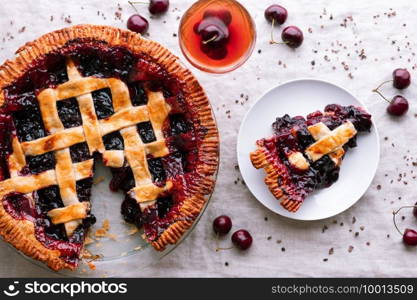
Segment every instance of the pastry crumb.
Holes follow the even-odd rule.
[[[108,219],[105,219],[103,222],[102,227],[96,230],[95,232],[95,236],[98,237],[104,237],[108,236],[108,232],[110,228],[110,224]]]
[[[117,235],[116,234],[112,234],[108,233],[107,236],[109,239],[116,241],[117,239]]]
[[[93,179],[93,184],[95,184],[95,185],[100,183],[104,181],[105,180],[104,176],[100,176]]]
[[[87,263],[87,264],[91,271],[92,270],[96,270],[96,267],[94,263],[90,262]]]
[[[88,236],[85,238],[85,240],[84,244],[87,245],[91,244],[95,242],[95,240]]]
[[[127,234],[129,235],[133,235],[137,233],[139,231],[137,227],[134,227],[130,229]]]

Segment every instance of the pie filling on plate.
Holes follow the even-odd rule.
[[[348,106],[343,106],[335,104],[325,106],[324,112],[317,111],[310,114],[305,118],[301,116],[291,117],[287,115],[280,117],[272,124],[273,136],[256,141],[257,149],[250,153],[250,158],[255,168],[263,168],[266,173],[265,182],[273,195],[279,200],[281,205],[290,212],[297,212],[307,196],[315,190],[331,186],[339,177],[340,166],[347,150],[356,146],[357,132],[369,132],[372,126],[371,115],[360,107]]]
[[[65,268],[74,269],[77,265],[88,229],[96,220],[89,202],[95,161],[99,159],[110,168],[113,175],[110,185],[112,191],[123,190],[126,196],[121,205],[121,214],[125,220],[144,230],[144,238],[157,250],[163,250],[169,244],[175,244],[190,227],[201,211],[214,186],[218,162],[218,132],[208,100],[194,76],[179,63],[176,57],[157,43],[142,38],[135,33],[104,26],[81,25],[50,33],[20,48],[14,60],[5,62],[0,69],[0,233],[4,239],[29,256],[45,262],[55,270]]]

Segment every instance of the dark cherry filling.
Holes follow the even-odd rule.
[[[112,101],[111,93],[110,89],[106,88],[107,89],[103,89],[95,91],[92,94],[95,109],[98,119],[102,119],[110,117],[114,112]]]
[[[82,142],[71,146],[70,149],[70,153],[72,162],[75,163],[81,162],[92,158],[92,156],[90,155],[88,146],[86,142]]]
[[[157,185],[163,185],[168,179],[172,181],[174,187],[170,194],[159,197],[154,205],[149,207],[142,212],[134,199],[127,195],[120,209],[125,220],[145,229],[145,233],[150,240],[156,239],[175,219],[178,214],[178,208],[184,199],[184,192],[188,183],[194,180],[196,166],[199,162],[197,147],[204,135],[204,131],[196,132],[193,123],[195,110],[191,104],[186,103],[182,94],[182,82],[172,77],[149,57],[136,55],[121,47],[111,47],[105,43],[86,40],[74,40],[58,50],[35,62],[30,70],[13,84],[5,89],[4,94],[6,101],[4,106],[0,110],[0,179],[10,178],[7,165],[7,158],[11,151],[10,143],[12,136],[16,135],[20,142],[30,141],[47,136],[42,120],[36,95],[44,89],[52,88],[69,80],[66,71],[66,57],[71,57],[82,75],[104,78],[117,78],[125,82],[129,89],[132,105],[137,106],[147,104],[148,100],[144,87],[162,92],[171,108],[169,119],[164,126],[163,131],[170,154],[161,158],[148,157],[148,163],[153,182]],[[88,228],[96,221],[92,214],[86,218],[71,237],[67,237],[63,224],[53,225],[47,215],[49,210],[63,206],[58,186],[50,186],[33,193],[34,204],[24,195],[16,193],[10,194],[2,199],[3,205],[10,215],[18,219],[27,219],[35,222],[35,231],[37,239],[50,249],[59,249],[62,257],[69,263],[76,263]],[[65,128],[69,128],[82,125],[81,115],[76,98],[57,101],[58,114]],[[24,174],[35,174],[56,168],[53,152],[36,156],[28,156]],[[110,169],[113,175],[109,189],[128,191],[135,186],[132,170],[126,166]],[[110,89],[102,89],[92,93],[95,109],[99,119],[109,118],[114,112]],[[87,145],[85,142],[70,146],[71,159],[75,164],[92,158]],[[125,145],[119,132],[114,132],[102,137],[106,150],[123,150]],[[91,194],[92,178],[87,178],[76,183],[77,194],[80,201],[89,201]],[[138,133],[145,144],[156,140],[150,121],[137,124]]]
[[[124,142],[120,132],[114,132],[103,136],[103,142],[105,146],[106,150],[123,150],[124,148]]]
[[[0,129],[1,127],[0,134],[0,180],[4,180],[10,178],[9,170],[8,165],[7,159],[9,155],[12,151],[11,141],[12,137],[15,133],[15,128],[14,130],[12,119],[10,115],[0,114]]]
[[[57,208],[64,207],[60,194],[59,189],[60,188],[56,185],[41,189],[36,192],[37,196],[36,202],[38,206],[41,210],[43,212],[47,212],[50,210]]]
[[[111,168],[111,171],[113,176],[110,182],[109,186],[110,190],[116,192],[114,191],[122,190],[126,192],[128,191],[135,186],[135,183],[133,175],[131,168],[126,166],[127,167],[115,168]]]
[[[46,134],[41,117],[39,106],[37,102],[33,105],[27,107],[23,110],[18,111],[13,114],[14,125],[15,125],[17,131],[17,135],[20,141],[21,142],[25,142],[30,141],[44,137]]]
[[[91,196],[91,189],[93,182],[92,178],[85,178],[87,179],[80,180],[76,182],[76,188],[78,199],[81,201],[89,201],[89,200]]]
[[[325,115],[319,111],[309,114],[306,119],[300,116],[292,117],[285,115],[276,119],[272,126],[275,134],[274,138],[269,140],[265,140],[265,145],[271,152],[276,153],[278,159],[284,164],[291,179],[291,183],[295,188],[291,195],[293,200],[302,201],[310,193],[316,189],[327,187],[331,185],[338,180],[340,168],[334,163],[328,155],[324,156],[320,159],[314,162],[310,162],[310,167],[307,171],[300,170],[290,164],[287,157],[292,153],[297,151],[304,153],[307,147],[314,143],[315,141],[307,129],[308,126],[321,122],[323,122],[331,131],[347,120],[351,121],[358,131],[370,131],[372,124],[370,115],[360,108],[352,106],[344,106],[332,104],[325,107],[324,111],[330,114]],[[356,146],[356,136],[345,145],[345,150]]]
[[[128,84],[131,102],[133,106],[137,106],[146,105],[148,101],[146,93],[144,88],[142,84],[138,82],[134,82]]]
[[[164,218],[169,212],[174,202],[171,194],[170,196],[162,197],[158,198],[157,201],[158,215],[160,218]]]
[[[57,106],[58,114],[62,123],[65,128],[77,127],[82,125],[81,113],[80,112],[77,101],[75,98],[70,98],[72,99],[68,99],[62,100],[57,102]]]
[[[157,238],[172,223],[172,219],[178,214],[177,208],[179,199],[172,194],[159,197],[156,201],[156,205],[146,208],[142,213],[135,201],[128,194],[122,204],[121,212],[126,222],[132,223],[139,227],[144,227],[146,236],[152,241]],[[182,195],[178,192],[177,197]]]
[[[77,43],[75,39],[66,49],[63,49],[62,54],[69,56],[77,63],[78,68],[82,75],[86,77],[91,76],[106,78],[114,77],[122,79],[123,81],[127,81],[129,73],[137,60],[135,56],[126,49],[122,47],[109,47],[106,43],[93,41],[89,42],[85,40],[80,40],[81,43]]]
[[[26,159],[27,164],[29,171],[33,174],[37,174],[45,171],[50,170],[55,168],[55,158],[53,153],[52,152],[48,152],[41,155],[35,156],[27,156]]]
[[[128,195],[127,195],[122,203],[121,210],[122,215],[125,221],[131,223],[135,224],[139,228],[143,226],[141,215],[142,217],[142,215],[141,211],[135,199],[132,198]]]
[[[169,117],[171,129],[171,135],[177,135],[188,132],[189,130],[189,125],[184,118],[184,116],[180,114],[176,114],[174,115],[170,115]]]
[[[165,184],[166,179],[166,175],[162,160],[161,158],[150,158],[152,159],[148,159],[148,164],[153,180],[153,182],[157,185],[161,185]]]
[[[154,132],[152,128],[152,124],[149,122],[145,122],[137,124],[138,131],[142,141],[145,143],[149,143],[155,141],[156,139]]]

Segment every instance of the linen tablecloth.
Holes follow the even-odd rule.
[[[207,209],[196,228],[181,245],[157,264],[128,275],[142,277],[205,277],[362,276],[417,276],[417,248],[405,248],[392,223],[392,211],[402,205],[411,204],[417,201],[416,181],[413,174],[417,174],[416,160],[417,146],[417,91],[415,83],[403,93],[410,101],[410,109],[406,117],[392,118],[385,113],[386,103],[370,92],[381,82],[391,78],[392,71],[399,67],[407,67],[415,78],[417,29],[417,4],[410,1],[332,1],[282,0],[278,2],[289,10],[289,16],[285,25],[297,25],[303,30],[305,38],[303,45],[294,51],[283,45],[269,45],[270,26],[264,19],[264,9],[276,0],[242,1],[256,22],[258,37],[256,47],[248,62],[232,73],[215,76],[192,69],[209,96],[217,119],[221,137],[221,162],[215,191]],[[261,95],[272,87],[289,80],[306,77],[324,79],[344,87],[367,104],[381,135],[381,161],[375,178],[369,189],[358,203],[343,213],[329,219],[311,222],[293,221],[270,212],[255,199],[242,182],[237,166],[236,147],[237,133],[243,116]],[[80,23],[103,24],[125,28],[127,18],[135,12],[125,0],[63,0],[59,1],[45,0],[0,0],[0,61],[10,58],[18,47],[49,31]],[[162,43],[185,61],[180,51],[176,33],[180,17],[194,1],[188,0],[171,0],[170,12],[152,20],[145,6],[138,6],[140,12],[150,20],[149,38]],[[210,222],[221,213],[232,217],[234,229],[247,228],[255,239],[252,247],[247,253],[236,250],[214,252],[215,243]],[[0,276],[54,276],[54,274],[30,263],[5,243],[0,242]],[[417,226],[411,211],[404,211],[398,222],[401,228]],[[392,96],[399,92],[388,85],[384,90],[386,94]],[[220,242],[226,246],[231,242],[226,238]],[[281,29],[276,28],[277,38]]]

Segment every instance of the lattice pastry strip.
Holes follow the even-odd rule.
[[[169,107],[166,103],[164,98],[162,92],[151,92],[147,91],[148,103],[146,106],[146,114],[152,126],[156,141],[145,145],[142,141],[138,133],[136,126],[133,126],[119,130],[124,141],[124,151],[127,162],[132,170],[135,182],[135,186],[129,193],[139,204],[141,211],[149,206],[154,204],[158,195],[172,187],[170,181],[163,187],[158,187],[153,184],[147,161],[147,154],[151,154],[155,158],[168,155],[169,151],[166,146],[162,131],[163,124],[168,117]],[[119,81],[112,81],[111,83],[113,102],[115,113],[122,111],[131,111],[133,108],[129,96],[129,92],[125,84]]]
[[[23,194],[30,193],[45,188],[52,185],[57,185],[58,183],[55,170],[49,170],[38,174],[22,176],[11,176],[10,178],[0,182],[0,197],[3,197],[8,194],[12,192],[25,193]],[[92,159],[81,162],[73,164],[73,167],[76,181],[91,177],[92,175],[93,159]]]
[[[314,139],[316,141],[330,134],[331,134],[331,130],[322,122],[320,122],[315,124],[308,127],[308,130]],[[342,147],[338,147],[334,152],[330,153],[329,152],[329,156],[333,161],[336,165],[340,165],[342,161],[342,158],[345,152]]]
[[[357,134],[357,131],[354,126],[350,121],[346,121],[341,125],[336,128],[332,131],[327,127],[324,123],[320,122],[314,125],[308,127],[309,132],[311,133],[316,142],[308,147],[305,152],[306,154],[313,162],[319,159],[325,155],[329,154],[338,166],[345,151],[342,148],[349,140]]]
[[[100,89],[105,88],[107,81],[102,79],[98,79],[90,77],[84,78],[83,79],[72,60],[68,59],[67,62],[67,72],[69,81],[57,87],[57,93],[59,96],[58,100],[67,99],[75,96],[77,100],[81,114],[83,131],[87,144],[91,154],[96,151],[103,153],[105,149],[102,139],[102,134],[101,134],[97,116],[95,111],[94,104],[91,92]]]
[[[62,201],[65,207],[69,207],[73,205],[77,205],[79,202],[76,189],[76,183],[74,171],[72,167],[72,163],[69,148],[64,148],[54,152],[56,162],[55,171]],[[57,91],[53,89],[46,89],[37,96],[41,113],[45,128],[48,133],[57,133],[63,131],[64,127],[58,114],[57,105]],[[64,224],[66,232],[68,236],[72,235],[75,230],[82,221],[82,219],[78,219],[73,216],[70,218],[60,218],[65,220]],[[48,214],[55,215],[65,213],[72,213],[68,210],[55,209]],[[87,211],[84,211],[83,215],[87,215]],[[84,210],[88,209],[84,206]]]

